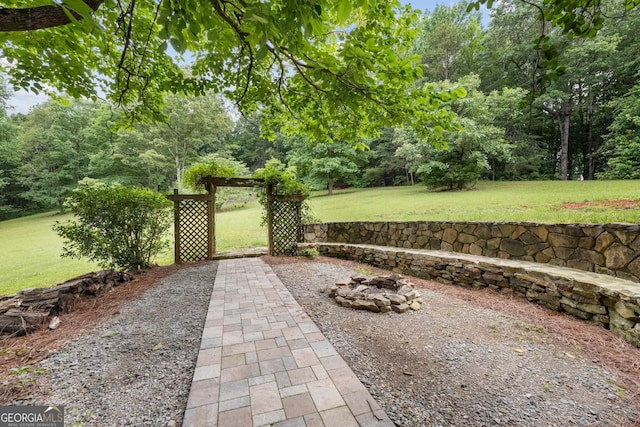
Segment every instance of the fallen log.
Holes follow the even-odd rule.
[[[23,335],[31,332],[43,326],[47,321],[49,316],[48,312],[38,311],[23,311],[15,308],[7,311],[4,314],[0,315],[0,330],[3,333],[8,333],[18,335]]]
[[[25,335],[50,323],[51,317],[70,312],[80,299],[98,296],[121,284],[131,281],[133,276],[125,272],[120,272],[112,270],[105,270],[87,274],[75,278],[50,288],[25,289],[13,295],[0,297],[0,334]]]

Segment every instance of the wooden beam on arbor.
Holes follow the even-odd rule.
[[[174,194],[164,196],[170,200],[176,202],[187,200],[194,200],[207,201],[211,199],[211,194],[177,194],[175,191]]]
[[[249,187],[264,186],[264,180],[257,178],[235,178],[213,177],[205,177],[200,180],[207,188],[207,184],[214,186],[239,187]]]

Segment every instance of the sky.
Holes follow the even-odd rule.
[[[31,107],[37,104],[42,103],[48,100],[47,96],[42,94],[36,95],[32,93],[21,90],[14,92],[8,103],[10,107],[9,113],[27,113]],[[457,2],[454,0],[399,0],[403,4],[409,4],[414,8],[422,11],[427,10],[431,11],[438,5],[450,5]]]

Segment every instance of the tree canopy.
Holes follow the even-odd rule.
[[[189,0],[167,1],[143,0],[9,0],[0,11],[0,48],[7,61],[1,65],[13,85],[29,91],[54,93],[54,89],[76,97],[95,99],[102,96],[127,108],[130,117],[141,120],[162,116],[163,94],[169,92],[198,95],[211,91],[223,94],[246,114],[260,108],[264,110],[263,123],[287,123],[284,131],[305,133],[313,139],[329,139],[329,128],[334,138],[356,141],[358,136],[374,133],[381,125],[410,125],[422,135],[437,134],[448,125],[448,113],[438,108],[442,96],[432,87],[415,88],[412,82],[421,75],[421,69],[415,66],[417,58],[407,53],[417,33],[412,24],[418,14],[397,1],[379,0],[318,0],[311,2],[288,0]],[[189,61],[189,69],[184,68],[185,58]]]

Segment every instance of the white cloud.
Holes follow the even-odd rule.
[[[23,113],[28,113],[30,109],[34,106],[45,102],[49,100],[48,96],[42,93],[38,95],[22,90],[14,92],[7,102],[9,107],[8,114]]]

